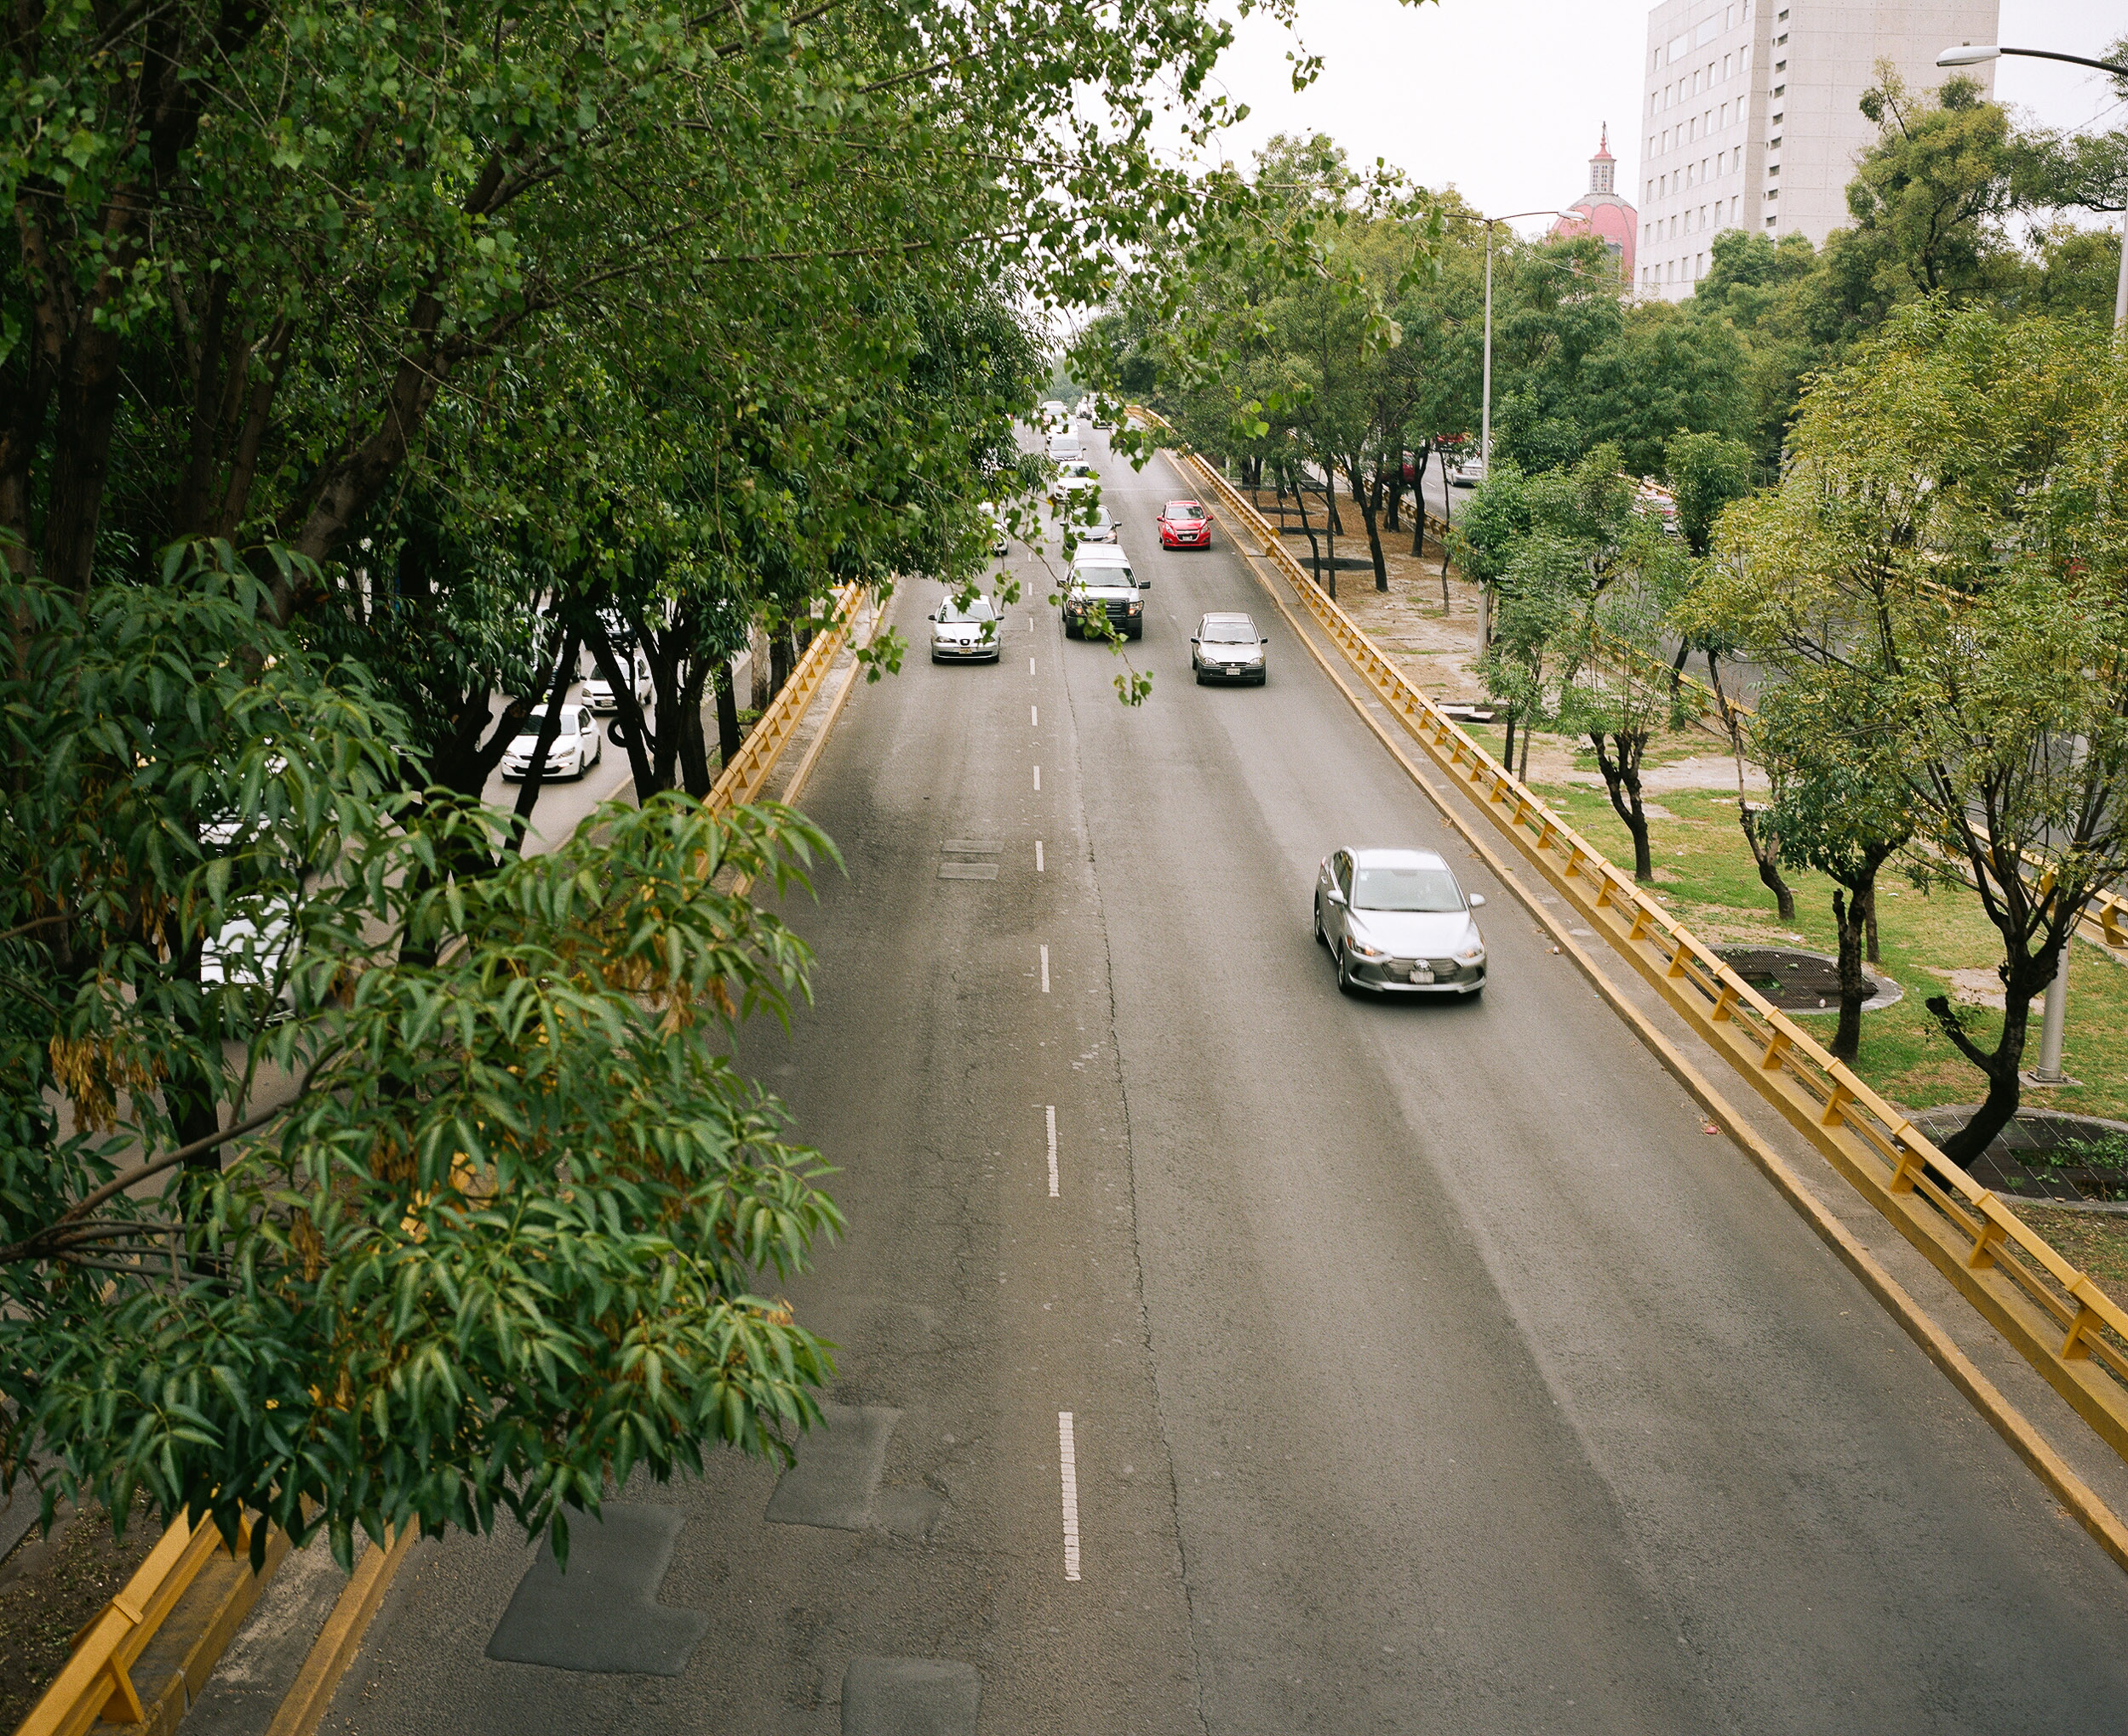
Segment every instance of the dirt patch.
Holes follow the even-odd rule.
[[[0,1730],[11,1730],[20,1724],[69,1654],[72,1638],[132,1576],[162,1534],[163,1528],[144,1505],[136,1511],[122,1542],[114,1539],[108,1516],[100,1510],[63,1515],[49,1538],[39,1539],[34,1532],[0,1566]]]
[[[2006,993],[2000,976],[1994,968],[1985,967],[1946,969],[1931,967],[1931,973],[1951,984],[1951,1000],[1959,1004],[1988,1008],[1999,1011],[2006,1010]],[[2032,1004],[2038,1007],[2044,1001],[2044,994],[2033,997]]]

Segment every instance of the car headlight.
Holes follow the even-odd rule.
[[[1134,599],[1128,605],[1127,613],[1136,615],[1141,613],[1143,606],[1140,601]]]
[[[1387,956],[1385,951],[1379,949],[1355,938],[1347,938],[1347,950],[1356,956],[1368,960],[1381,960]]]
[[[1456,952],[1455,957],[1460,961],[1467,964],[1482,963],[1485,956],[1482,938],[1473,934]]]

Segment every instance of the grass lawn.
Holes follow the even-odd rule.
[[[1980,1100],[1985,1081],[1940,1032],[1921,1003],[1931,995],[1949,991],[1951,972],[1989,971],[2000,959],[1999,939],[1971,892],[1936,889],[1924,896],[1899,872],[1896,861],[1879,874],[1878,905],[1882,964],[1871,969],[1900,984],[1906,997],[1891,1008],[1864,1014],[1858,1071],[1874,1088],[1908,1111]],[[1709,944],[1788,945],[1828,955],[1837,949],[1829,879],[1810,872],[1783,871],[1795,893],[1796,921],[1782,926],[1741,832],[1731,790],[1663,790],[1648,793],[1656,896]],[[2128,968],[2079,940],[2071,945],[2064,1070],[2081,1085],[2025,1093],[2026,1105],[2128,1120]],[[1542,797],[1617,865],[1631,868],[1632,839],[1600,787],[1535,781]],[[1706,733],[1687,730],[1650,744],[1648,767],[1722,753],[1721,744]],[[1968,1007],[1969,1031],[1983,1048],[1992,1046],[2002,1014],[1982,1007]],[[1831,1011],[1793,1016],[1828,1039],[1834,1022]],[[1497,726],[1469,732],[1497,758],[1504,742]],[[2039,1008],[2034,1003],[2027,1065],[2037,1058]],[[1593,756],[1583,751],[1576,767],[1593,771]]]

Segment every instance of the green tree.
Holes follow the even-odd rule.
[[[1945,1149],[1961,1162],[1978,1155],[2016,1111],[2030,1002],[2061,968],[2062,951],[2094,892],[2128,873],[2128,616],[2123,602],[2124,420],[2118,353],[2108,328],[2093,320],[2036,317],[2010,322],[1933,300],[1904,310],[1806,396],[1791,437],[1792,460],[1778,487],[1730,508],[1722,522],[1719,559],[1683,613],[1698,628],[1730,633],[1777,671],[1798,678],[1860,666],[1873,669],[1886,757],[1904,776],[1917,831],[1969,876],[2000,939],[2006,1010],[1991,1036],[1941,995],[1926,1003],[1948,1040],[1988,1081],[1983,1106]]]
[[[1913,836],[1914,802],[1902,762],[1903,748],[1873,671],[1851,666],[1822,666],[1776,686],[1766,694],[1752,734],[1758,755],[1773,779],[1774,800],[1769,825],[1788,863],[1822,872],[1834,882],[1832,902],[1838,938],[1840,1012],[1829,1049],[1838,1059],[1852,1062],[1860,1052],[1862,1007],[1871,991],[1863,967],[1867,930],[1873,919],[1879,870]]]

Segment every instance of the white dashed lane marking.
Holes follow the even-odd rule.
[[[1061,1508],[1064,1543],[1064,1577],[1068,1583],[1080,1580],[1080,1543],[1076,1476],[1073,1413],[1064,1411],[1058,1413],[1061,1489]]]
[[[1040,946],[1040,979],[1041,992],[1050,993],[1050,968],[1049,950],[1045,944]]]
[[[1045,1110],[1049,1192],[1051,1198],[1060,1197],[1060,1193],[1055,1111],[1054,1105],[1048,1105]]]

